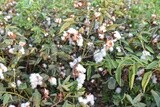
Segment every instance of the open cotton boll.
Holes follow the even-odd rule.
[[[121,93],[121,88],[119,87],[117,87],[115,91],[117,94]]]
[[[156,84],[157,83],[157,79],[156,75],[154,75],[150,78],[152,79],[152,83]]]
[[[87,72],[86,71],[86,69],[80,64],[78,64],[75,69],[80,72],[83,73]]]
[[[3,72],[7,72],[8,69],[7,68],[4,64],[0,63],[0,79],[4,79],[4,77]]]
[[[21,54],[25,54],[25,51],[23,47],[22,46],[19,50],[19,51]]]
[[[76,40],[78,46],[81,47],[83,46],[83,39],[82,35],[79,35],[78,40],[77,38],[77,42]]]
[[[99,17],[100,17],[101,13],[99,12],[95,12],[94,14],[96,18]]]
[[[9,48],[9,53],[13,54],[15,50],[15,48]]]
[[[69,62],[71,68],[72,68],[79,62],[81,62],[82,58],[80,55],[78,58],[74,59],[74,61],[73,62]]]
[[[42,82],[43,78],[37,73],[32,73],[29,78],[30,78],[30,80],[32,88],[33,89],[37,87],[37,85],[42,85]]]
[[[30,102],[25,102],[27,103],[23,103],[22,102],[21,107],[30,107]]]
[[[121,39],[121,36],[119,32],[118,31],[114,31],[113,35],[116,39],[117,40]]]
[[[103,56],[101,54],[100,50],[96,50],[94,53],[94,59],[96,62],[97,63],[102,62],[103,58]]]
[[[145,50],[143,50],[142,55],[140,58],[146,60],[148,56],[151,56],[150,52],[149,52]]]
[[[87,104],[88,103],[87,99],[82,98],[84,97],[79,97],[78,100],[80,103]]]
[[[91,94],[90,94],[86,96],[87,101],[92,105],[94,105],[95,101],[94,100],[94,96]]]
[[[57,79],[54,77],[53,77],[49,78],[48,82],[49,81],[51,85],[57,85]]]
[[[82,85],[84,84],[78,83],[77,88],[78,91],[80,89],[84,86]]]
[[[77,30],[73,28],[69,28],[67,32],[71,34],[78,34],[78,31]]]
[[[86,75],[83,73],[79,73],[78,78],[76,79],[78,83],[79,83],[83,84],[86,78]]]
[[[105,57],[106,55],[106,47],[105,46],[101,49],[101,53],[102,57]]]
[[[20,86],[22,83],[20,80],[17,80],[17,86]]]
[[[10,107],[15,107],[17,106],[11,105],[7,106]]]
[[[137,75],[140,76],[144,73],[144,69],[140,69],[137,71]]]

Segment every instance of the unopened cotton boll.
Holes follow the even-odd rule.
[[[49,81],[51,85],[57,85],[57,79],[54,77],[53,77],[49,78],[48,82]]]

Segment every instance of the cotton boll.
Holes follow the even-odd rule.
[[[14,82],[10,83],[11,87],[16,88],[16,84],[17,83]]]
[[[9,53],[14,54],[15,48],[10,48],[9,51]]]
[[[20,80],[17,80],[17,86],[20,86],[22,83]]]
[[[79,97],[78,100],[80,103],[87,104],[89,102],[87,100],[81,97]]]
[[[23,103],[22,102],[21,107],[30,107],[30,102],[25,102],[27,103]]]
[[[7,72],[8,69],[7,68],[4,64],[0,63],[0,70],[3,72]]]
[[[121,39],[121,36],[119,32],[118,31],[114,31],[114,35],[113,35],[117,40]]]
[[[86,100],[92,105],[94,105],[95,101],[94,100],[94,96],[91,94],[90,94],[86,96]]]
[[[32,73],[29,78],[31,83],[32,89],[36,88],[38,84],[39,85],[42,85],[42,82],[43,78],[37,73]]]
[[[19,50],[19,51],[21,54],[25,54],[25,51],[23,47],[22,46]]]
[[[87,72],[86,71],[86,69],[80,64],[78,64],[75,69],[80,72],[83,73]]]
[[[80,55],[78,58],[74,59],[74,61],[73,62],[69,62],[71,68],[72,68],[79,62],[81,62],[82,58]]]
[[[119,46],[117,47],[116,48],[118,52],[121,52],[121,48]]]
[[[151,56],[150,52],[149,52],[145,50],[143,50],[142,55],[140,58],[144,60],[146,60],[148,56]]]
[[[7,106],[10,107],[15,107],[17,106],[11,105]]]
[[[119,87],[117,87],[115,91],[117,94],[121,93],[121,88]]]
[[[78,31],[77,30],[73,28],[69,28],[69,30],[67,32],[71,34],[78,34]]]
[[[48,82],[49,81],[51,85],[57,85],[57,79],[54,77],[53,77],[49,78]]]
[[[106,55],[106,47],[104,46],[101,50],[101,54],[104,58]]]
[[[97,63],[101,62],[103,60],[103,56],[101,54],[100,50],[96,50],[94,53],[94,59],[96,62]]]
[[[142,77],[138,77],[135,79],[141,81],[142,79]]]
[[[2,79],[3,81],[4,77],[4,76],[2,72],[1,71],[0,69],[0,79]]]
[[[96,18],[99,17],[100,17],[101,13],[99,12],[95,12],[94,14]]]
[[[98,34],[98,38],[100,39],[104,39],[104,34]]]
[[[83,37],[80,35],[77,41],[77,45],[80,47],[84,46],[83,45]]]
[[[81,89],[83,86],[83,84],[79,83],[77,85],[77,90]]]
[[[86,78],[86,75],[82,73],[79,73],[78,78],[76,79],[78,83],[79,83],[83,84]]]
[[[144,73],[144,69],[140,69],[137,71],[137,75],[140,76]]]
[[[154,75],[150,78],[152,79],[152,83],[156,84],[157,83],[157,79],[156,75]]]

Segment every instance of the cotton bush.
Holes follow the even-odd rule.
[[[157,0],[144,0],[140,1],[136,0],[1,0],[0,3],[0,72],[0,102],[1,106],[16,107],[14,106],[27,107],[55,107],[59,106],[66,107],[96,107],[117,106],[123,107],[127,106],[142,107],[148,106],[159,107],[160,97],[159,90],[160,72],[159,67],[160,69],[160,45],[159,41],[160,35],[159,27],[160,21],[160,13],[159,8],[160,2]]]

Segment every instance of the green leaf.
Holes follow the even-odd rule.
[[[89,80],[91,76],[91,66],[88,66],[87,71],[87,80]]]
[[[153,49],[149,46],[147,44],[145,47],[149,52],[154,53]]]
[[[22,89],[26,89],[27,88],[27,84],[25,83],[21,83],[23,84],[19,84],[21,85],[17,88]]]
[[[3,95],[3,106],[4,106],[8,103],[10,98],[10,94],[7,94],[7,93]]]
[[[139,102],[135,104],[134,103],[134,107],[146,107],[146,104]]]
[[[75,19],[69,18],[64,20],[65,22],[61,27],[59,33],[61,33],[68,28],[71,24],[75,23],[74,20]]]
[[[146,68],[147,69],[151,69],[155,68],[158,64],[158,61],[154,61],[150,63]]]
[[[132,70],[129,71],[129,84],[131,90],[133,87],[134,82],[136,73],[136,67],[135,62],[132,67]]]
[[[129,102],[133,105],[134,105],[134,103],[130,95],[126,94],[125,95],[125,96]]]
[[[122,68],[124,65],[123,64],[127,63],[131,63],[133,61],[131,59],[127,58],[123,60],[119,63],[119,64],[116,70],[115,75],[116,80],[120,86],[122,86],[122,82],[121,78],[122,72]]]
[[[77,107],[75,105],[69,104],[67,100],[66,100],[62,107]]]
[[[101,77],[100,74],[95,74],[91,77],[92,79],[96,78],[100,78]]]
[[[152,90],[151,91],[152,95],[154,98],[154,99],[156,102],[157,107],[160,107],[160,96],[156,91]]]
[[[33,94],[33,102],[35,106],[36,107],[40,107],[41,99],[41,95],[37,89],[36,89],[34,93]]]
[[[142,85],[143,92],[145,92],[146,88],[146,86],[147,86],[152,75],[152,72],[148,72],[144,74],[141,85]]]
[[[63,81],[63,85],[65,85],[70,79],[70,75]]]
[[[139,94],[134,98],[133,102],[136,103],[140,102],[142,97],[142,96],[145,94],[141,93]]]

